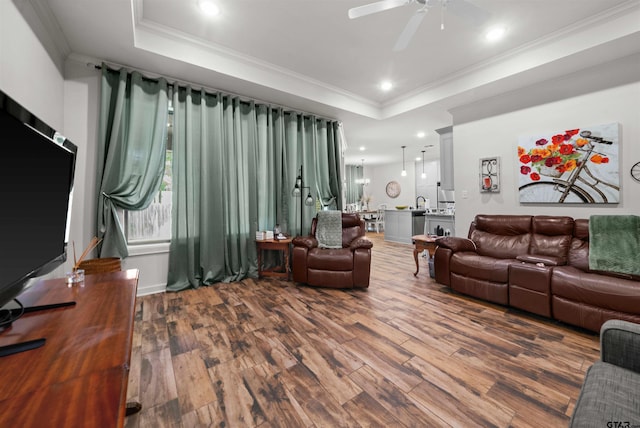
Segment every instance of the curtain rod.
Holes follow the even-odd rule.
[[[292,113],[318,117],[318,118],[341,123],[338,119],[326,117],[316,113],[312,113],[262,100],[252,98],[227,91],[214,88],[201,84],[187,81],[170,76],[168,76],[153,72],[112,62],[102,61],[105,64],[115,69],[118,68],[124,68],[131,71],[136,71],[144,75],[148,78],[154,79],[163,78],[170,84],[185,85],[209,91],[218,92],[222,94],[239,98],[241,101],[250,102],[254,102],[258,104],[263,104],[269,107],[282,109],[286,113]],[[94,69],[101,70],[103,66],[87,61],[86,66]]]

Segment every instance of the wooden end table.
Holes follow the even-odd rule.
[[[414,250],[413,252],[416,265],[416,271],[414,274],[416,277],[419,271],[418,254],[425,250],[427,250],[431,258],[434,254],[437,247],[436,241],[436,237],[432,237],[428,235],[412,235],[412,241],[414,245]]]
[[[258,271],[259,277],[275,277],[289,280],[291,271],[290,266],[290,246],[292,242],[292,238],[288,238],[277,240],[273,239],[256,240],[258,264]],[[264,269],[262,265],[262,250],[269,250],[282,251],[284,260],[283,265],[270,268]]]

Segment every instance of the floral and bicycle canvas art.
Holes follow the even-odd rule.
[[[575,128],[545,135],[540,135],[518,138],[518,155],[519,195],[521,203],[576,203],[603,204],[618,203],[620,194],[619,179],[619,123]]]

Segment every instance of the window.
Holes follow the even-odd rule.
[[[160,242],[168,242],[171,237],[172,181],[172,140],[173,118],[173,110],[170,105],[169,110],[166,136],[167,140],[166,158],[164,176],[159,189],[155,196],[153,201],[149,207],[144,210],[130,211],[125,211],[125,226],[128,245],[146,244]]]

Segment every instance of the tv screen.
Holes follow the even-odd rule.
[[[75,146],[5,94],[0,90],[0,308],[18,296],[30,279],[50,272],[65,261],[75,162]]]

